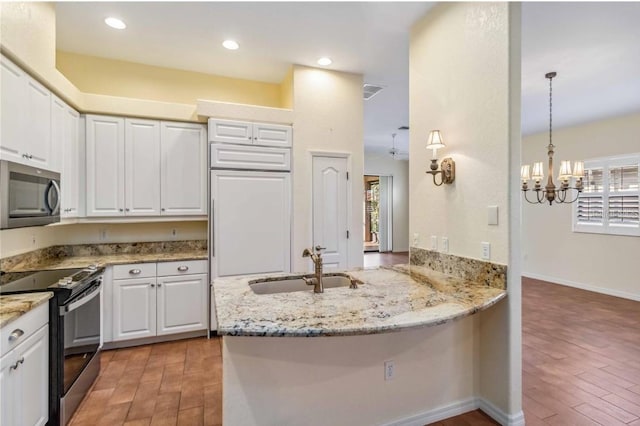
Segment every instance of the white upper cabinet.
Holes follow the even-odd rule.
[[[124,216],[124,118],[86,115],[86,216]]]
[[[165,122],[151,120],[94,116],[89,115],[86,119],[87,137],[86,141],[87,147],[86,178],[87,186],[87,216],[150,216],[170,215],[175,216],[206,215],[207,200],[206,127],[200,124]]]
[[[160,155],[160,125],[159,121],[126,118],[125,123],[125,211],[128,216],[152,216],[160,214]]]
[[[51,92],[2,55],[0,59],[1,67],[1,106],[2,114],[0,126],[1,126],[0,158],[49,170],[53,167],[51,140]]]
[[[281,147],[290,147],[292,143],[292,127],[290,126],[265,123],[253,123],[249,122],[215,119],[209,119],[209,141],[216,143],[229,143],[251,145]]]
[[[54,164],[52,168],[61,172],[61,191],[62,195],[60,212],[63,218],[74,218],[79,216],[80,164],[80,137],[79,114],[56,96],[52,96],[52,113],[51,132],[53,152],[52,159]]]
[[[161,215],[205,215],[207,211],[207,200],[206,127],[198,124],[161,122],[161,155],[161,211]]]

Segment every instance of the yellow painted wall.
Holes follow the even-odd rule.
[[[82,92],[121,97],[144,99],[184,104],[195,104],[197,99],[205,99],[273,107],[281,107],[281,85],[278,84],[232,78],[174,69],[165,68],[62,51],[57,51],[56,62],[57,69],[64,75]]]

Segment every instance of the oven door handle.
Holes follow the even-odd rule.
[[[100,294],[100,290],[103,284],[98,284],[100,285],[94,287],[95,289],[90,294],[86,295],[79,300],[59,308],[59,315],[63,316],[76,309],[84,305],[89,302],[93,299]]]

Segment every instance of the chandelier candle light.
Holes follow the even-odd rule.
[[[584,163],[581,161],[575,161],[572,174],[571,161],[561,161],[561,164],[558,176],[561,188],[557,189],[553,181],[553,156],[555,147],[552,142],[552,79],[558,74],[555,72],[549,72],[545,76],[549,81],[549,145],[547,146],[548,154],[548,177],[547,184],[543,190],[541,183],[544,177],[543,162],[537,162],[533,164],[532,171],[529,165],[523,165],[521,168],[522,190],[526,201],[533,204],[540,204],[548,201],[551,206],[555,200],[556,203],[572,203],[576,201],[583,189]],[[536,199],[532,201],[527,198],[527,192],[531,190],[528,186],[529,180],[533,180]],[[576,192],[575,198],[571,197],[567,201],[567,192],[574,189]],[[570,187],[570,182],[572,177],[576,179],[574,187]]]

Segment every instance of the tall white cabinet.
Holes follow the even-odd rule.
[[[205,215],[207,211],[206,194],[206,127],[198,124],[165,122],[150,120],[88,115],[86,119],[86,147],[87,216],[109,217],[118,216],[176,216]]]
[[[52,94],[51,105],[51,129],[52,145],[55,149],[52,158],[56,168],[61,171],[61,191],[62,195],[61,204],[61,217],[66,218],[74,218],[82,215],[81,202],[81,193],[84,201],[84,194],[80,185],[81,181],[80,170],[81,163],[85,159],[80,157],[82,152],[80,141],[80,114],[56,96]]]

